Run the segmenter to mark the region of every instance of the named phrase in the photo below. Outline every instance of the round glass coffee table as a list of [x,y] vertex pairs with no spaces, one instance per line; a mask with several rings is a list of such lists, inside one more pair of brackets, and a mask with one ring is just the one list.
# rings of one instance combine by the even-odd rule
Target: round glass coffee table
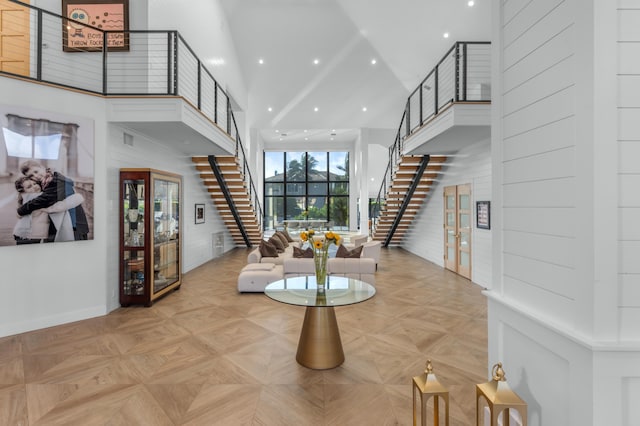
[[266,286],[264,293],[271,299],[288,304],[306,307],[305,316],[299,340],[296,359],[299,364],[312,369],[330,369],[341,365],[345,360],[334,307],[355,304],[365,301],[373,297],[376,292],[373,286],[360,280],[332,275],[327,277],[327,283],[324,290],[319,290],[317,286],[315,276],[305,276],[288,278],[274,282]]

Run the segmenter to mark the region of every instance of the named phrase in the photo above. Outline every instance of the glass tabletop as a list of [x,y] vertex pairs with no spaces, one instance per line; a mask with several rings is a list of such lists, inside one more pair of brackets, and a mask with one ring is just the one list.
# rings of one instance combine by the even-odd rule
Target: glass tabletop
[[293,305],[315,307],[320,307],[343,306],[358,303],[369,299],[375,295],[375,288],[371,285],[360,280],[332,275],[334,276],[327,276],[327,283],[324,292],[318,290],[315,276],[305,276],[286,278],[267,285],[264,291],[265,295],[277,301]]

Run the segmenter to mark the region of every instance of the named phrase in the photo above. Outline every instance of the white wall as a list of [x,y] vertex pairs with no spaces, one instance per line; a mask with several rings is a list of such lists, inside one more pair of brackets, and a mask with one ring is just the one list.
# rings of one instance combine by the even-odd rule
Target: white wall
[[[182,176],[182,225],[181,243],[182,247],[181,270],[185,273],[210,260],[214,257],[213,237],[215,233],[221,232],[225,235],[224,248],[226,252],[235,246],[228,230],[220,218],[216,209],[199,176],[196,172],[190,157],[144,136],[111,124],[108,129],[109,158],[108,163],[108,185],[107,192],[109,211],[109,229],[118,230],[119,184],[119,168],[151,168],[178,174]],[[108,285],[110,290],[109,311],[119,306],[117,298],[118,280],[118,232],[110,232],[107,236],[107,243],[109,247],[109,280]],[[205,223],[196,225],[194,218],[195,203],[205,204]],[[125,145],[123,132],[133,135],[133,146]]]
[[106,176],[107,149],[104,101],[99,98],[0,77],[0,91],[4,104],[73,116],[79,116],[93,121],[95,137],[94,150],[95,160],[94,239],[89,241],[34,245],[0,247],[0,269],[4,272],[0,284],[0,336],[8,335],[101,315],[107,312],[107,286],[110,265],[104,262],[110,253],[105,241],[111,231],[107,228],[108,208],[105,193],[107,189]]
[[[0,299],[0,336],[4,336],[102,315],[118,307],[118,290],[119,168],[126,167],[154,168],[183,175],[182,272],[187,272],[213,258],[213,234],[221,232],[225,235],[225,251],[232,249],[234,245],[229,233],[220,218],[195,170],[189,157],[145,137],[127,130],[133,137],[134,147],[123,144],[123,129],[106,123],[105,100],[95,97],[0,77],[0,91],[6,104],[86,118],[94,121],[95,145],[94,239],[89,241],[50,244],[0,247],[0,268],[5,271],[4,279],[0,281],[0,292],[6,296]],[[205,224],[194,224],[194,203],[205,203]],[[28,102],[35,99],[39,102]]]
[[511,386],[529,403],[529,425],[636,425],[640,420],[640,355],[638,273],[637,260],[640,256],[639,232],[633,216],[640,204],[637,194],[640,170],[634,163],[635,140],[640,140],[635,109],[640,105],[638,91],[633,88],[638,73],[640,3],[636,0],[601,1],[551,0],[532,2],[512,0],[494,3],[494,54],[492,151],[494,188],[499,229],[494,232],[494,286],[486,294],[489,299],[489,365],[502,360]]
[[471,243],[472,247],[472,271],[471,281],[486,288],[491,287],[491,230],[479,229],[475,227],[475,201],[491,201],[491,161],[490,140],[485,140],[463,149],[449,156],[441,178],[432,188],[425,204],[419,212],[412,225],[414,230],[406,237],[403,248],[440,266],[444,266],[443,257],[444,253],[443,210],[443,192],[445,187],[454,185],[471,184],[471,195],[473,215]]

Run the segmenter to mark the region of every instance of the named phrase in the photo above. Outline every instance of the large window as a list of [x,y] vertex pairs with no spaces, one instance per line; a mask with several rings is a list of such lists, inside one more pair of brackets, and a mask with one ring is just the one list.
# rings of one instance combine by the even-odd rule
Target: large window
[[272,229],[286,221],[297,221],[310,220],[324,222],[333,229],[349,229],[349,159],[348,152],[264,152],[264,183],[265,229]]

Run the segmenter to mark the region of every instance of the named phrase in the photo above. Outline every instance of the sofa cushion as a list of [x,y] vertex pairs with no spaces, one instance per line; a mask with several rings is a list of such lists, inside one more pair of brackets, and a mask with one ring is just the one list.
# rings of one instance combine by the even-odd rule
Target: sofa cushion
[[289,234],[287,230],[283,230],[285,231],[278,231],[283,235],[284,235],[288,242],[294,242],[294,240]]
[[278,257],[278,253],[277,249],[274,245],[267,241],[262,240],[260,244],[259,248],[261,256],[264,257]]
[[275,268],[275,264],[271,263],[250,263],[252,264],[248,264],[242,268],[242,271],[270,271]]
[[289,246],[289,243],[287,239],[282,233],[281,231],[278,231],[274,233],[274,236],[280,239],[282,242],[285,248]]
[[274,245],[279,253],[283,253],[285,250],[284,244],[282,242],[279,237],[273,236],[269,238],[268,242]]
[[362,246],[357,247],[351,250],[347,249],[344,245],[340,245],[336,253],[336,258],[360,258],[362,250]]
[[314,256],[313,251],[309,246],[308,248],[304,250],[297,247],[293,247],[293,258],[313,258]]

